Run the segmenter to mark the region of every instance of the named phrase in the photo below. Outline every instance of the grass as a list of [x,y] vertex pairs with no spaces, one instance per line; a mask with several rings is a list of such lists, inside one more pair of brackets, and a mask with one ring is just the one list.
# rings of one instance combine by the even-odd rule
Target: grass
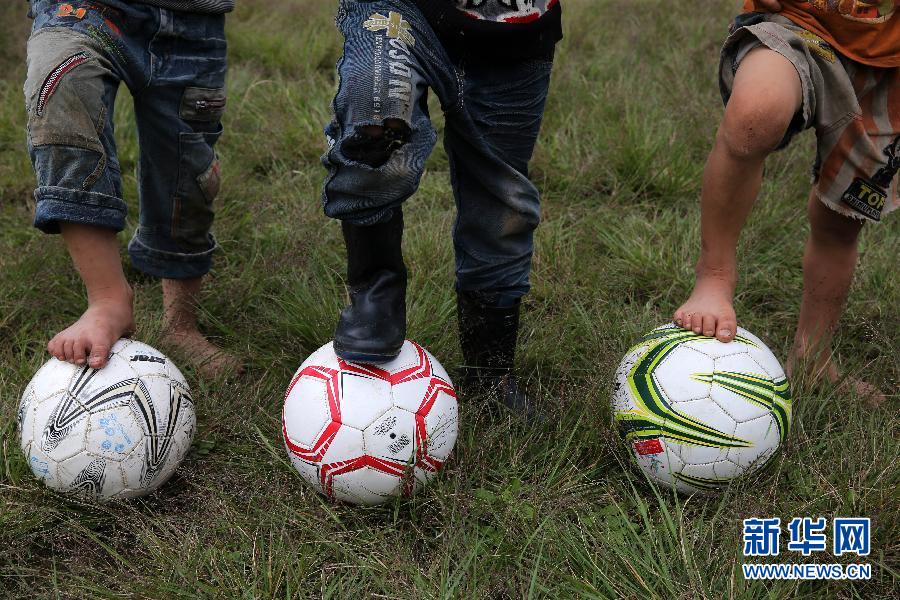
[[[566,0],[566,41],[560,48],[543,132],[533,165],[533,177],[544,193],[544,221],[537,236],[533,292],[526,301],[519,364],[551,419],[530,431],[480,418],[473,399],[462,397],[462,430],[454,457],[436,486],[413,499],[370,510],[330,504],[302,485],[281,448],[279,421],[283,389],[301,360],[329,339],[344,293],[339,226],[323,217],[319,203],[323,140],[340,41],[331,23],[333,4],[314,0],[243,0],[228,21],[232,62],[226,131],[220,147],[225,177],[215,231],[222,246],[205,294],[203,324],[208,333],[249,360],[249,376],[238,384],[200,380],[187,369],[198,407],[199,429],[192,452],[174,479],[149,499],[98,508],[49,493],[31,476],[16,444],[15,412],[20,392],[43,360],[46,340],[82,313],[83,291],[59,241],[31,229],[33,175],[24,149],[22,84],[28,22],[22,1],[6,7],[0,26],[0,375],[0,595],[11,598],[282,598],[317,597],[466,598],[893,598],[898,588],[900,531],[900,426],[897,409],[900,291],[895,259],[900,237],[895,216],[863,233],[861,263],[837,340],[841,365],[893,394],[887,406],[872,410],[832,389],[797,381],[794,430],[772,470],[714,497],[684,499],[651,487],[629,467],[628,453],[610,427],[610,378],[622,355],[640,334],[665,321],[690,290],[698,236],[699,176],[722,109],[714,74],[718,51],[737,1],[657,3]],[[814,142],[809,134],[769,161],[767,182],[740,245],[742,276],[736,305],[742,325],[763,337],[782,358],[789,348],[799,306],[806,195]],[[741,519],[750,516],[867,516],[873,518],[873,579],[866,582],[750,583],[741,577]],[[409,331],[456,375],[461,361],[453,322],[452,249],[448,233],[454,215],[445,156],[440,149],[431,158],[420,191],[408,204],[406,250],[412,268]],[[134,226],[136,138],[127,94],[121,94],[116,115],[122,167]],[[139,339],[159,342],[159,283],[129,269],[137,294]],[[780,561],[802,560],[799,554],[783,553]]]

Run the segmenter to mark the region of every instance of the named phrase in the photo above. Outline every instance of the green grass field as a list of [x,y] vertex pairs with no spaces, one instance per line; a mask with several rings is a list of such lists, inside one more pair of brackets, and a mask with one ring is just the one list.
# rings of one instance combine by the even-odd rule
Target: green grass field
[[[18,448],[15,415],[19,395],[46,356],[45,342],[84,311],[83,290],[60,241],[31,229],[33,176],[24,147],[24,47],[29,25],[24,2],[13,0],[0,15],[0,441],[0,596],[11,598],[545,598],[896,598],[900,573],[900,424],[897,389],[900,378],[900,279],[897,275],[898,214],[863,233],[861,263],[836,343],[842,368],[878,385],[891,396],[887,405],[874,410],[832,388],[796,381],[792,436],[772,469],[715,497],[680,498],[650,487],[629,466],[629,454],[610,425],[611,377],[623,353],[645,331],[666,321],[690,290],[697,247],[699,178],[722,109],[715,79],[718,50],[738,1],[565,0],[566,30],[532,177],[544,193],[544,211],[520,343],[520,366],[550,419],[530,430],[480,417],[476,398],[461,397],[461,433],[454,457],[436,485],[412,499],[369,510],[329,503],[304,486],[287,461],[279,433],[282,395],[291,374],[307,355],[330,339],[338,310],[345,301],[340,227],[323,216],[319,203],[320,163],[340,42],[332,21],[333,2],[318,0],[241,0],[229,23],[232,62],[226,132],[219,148],[226,173],[215,232],[222,246],[205,294],[203,328],[248,362],[249,374],[240,382],[202,381],[186,368],[198,409],[198,431],[192,451],[174,479],[148,499],[100,508],[49,493],[33,478]],[[805,211],[814,141],[809,133],[769,161],[767,183],[740,245],[741,277],[736,306],[741,324],[766,340],[782,359],[790,347],[799,306]],[[866,582],[750,583],[742,579],[742,518],[766,516],[867,516],[873,519],[872,579]],[[409,335],[433,351],[455,376],[461,360],[456,337],[450,230],[454,214],[445,154],[439,149],[430,160],[420,191],[408,204],[405,248],[410,264]],[[161,302],[159,283],[127,267],[137,295],[138,339],[157,345]],[[122,91],[115,120],[133,227],[136,215],[134,166],[137,152],[129,95]],[[801,555],[783,551],[778,562],[801,562]],[[851,562],[825,553],[808,561]]]

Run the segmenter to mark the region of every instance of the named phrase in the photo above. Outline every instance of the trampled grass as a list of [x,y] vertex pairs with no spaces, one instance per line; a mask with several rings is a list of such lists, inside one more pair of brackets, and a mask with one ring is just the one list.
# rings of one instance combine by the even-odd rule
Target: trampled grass
[[[896,215],[863,233],[861,264],[837,341],[841,364],[893,395],[887,406],[873,410],[831,388],[796,382],[794,428],[782,455],[771,470],[716,497],[683,499],[652,488],[629,467],[629,455],[610,426],[610,380],[619,359],[640,334],[665,321],[690,290],[698,235],[699,175],[721,112],[715,77],[718,49],[737,4],[734,0],[681,2],[566,0],[567,39],[560,49],[533,177],[544,192],[544,220],[538,234],[532,294],[526,300],[519,363],[550,419],[532,430],[480,418],[473,399],[462,397],[462,430],[454,457],[436,486],[410,500],[370,510],[330,504],[302,485],[283,452],[279,424],[283,390],[300,361],[329,338],[344,295],[339,226],[323,217],[319,204],[320,157],[340,42],[330,19],[334,3],[320,0],[242,0],[229,21],[232,63],[226,130],[220,148],[226,177],[215,230],[222,247],[204,298],[204,329],[247,359],[250,374],[237,384],[200,380],[187,369],[199,411],[195,447],[174,479],[157,494],[129,504],[95,507],[49,493],[31,476],[17,446],[15,410],[21,390],[44,359],[47,338],[79,316],[85,305],[81,287],[58,239],[44,237],[30,227],[33,179],[24,149],[22,81],[24,75],[25,3],[13,1],[0,18],[0,417],[0,593],[6,597],[141,598],[281,598],[312,597],[485,598],[523,597],[650,598],[896,598],[900,533],[900,424],[897,415],[900,285],[895,263],[900,237]],[[742,240],[738,318],[784,358],[791,340],[799,305],[811,137],[807,135],[769,161],[767,183]],[[871,582],[748,583],[741,576],[741,519],[752,516],[868,516],[874,520]],[[433,351],[455,376],[461,360],[455,335],[450,230],[454,213],[445,155],[435,152],[419,193],[408,203],[406,249],[411,266],[410,335]],[[137,292],[138,337],[152,345],[159,341],[160,284],[129,270]],[[133,173],[137,149],[127,93],[122,93],[116,118],[132,223],[136,213]]]

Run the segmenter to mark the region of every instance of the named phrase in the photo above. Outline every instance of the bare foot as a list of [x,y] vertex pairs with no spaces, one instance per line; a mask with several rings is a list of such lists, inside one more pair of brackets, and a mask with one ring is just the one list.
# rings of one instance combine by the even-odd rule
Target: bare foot
[[102,296],[89,299],[88,308],[75,323],[51,339],[47,346],[48,352],[58,359],[78,365],[88,364],[91,368],[100,369],[107,364],[110,351],[114,343],[124,336],[130,335],[134,329],[133,306],[133,292],[127,285],[122,291],[104,293]]
[[171,347],[178,355],[193,364],[203,377],[213,379],[220,377],[241,375],[244,371],[244,367],[240,359],[212,343],[197,329],[188,329],[174,330],[170,329],[164,335],[164,340],[167,346]]
[[723,342],[729,342],[734,339],[736,332],[736,316],[732,302],[735,283],[734,278],[720,274],[698,274],[695,287],[689,299],[674,313],[673,322],[678,326],[709,337],[715,337]]
[[860,398],[868,405],[873,408],[878,407],[885,403],[887,399],[886,395],[876,386],[858,378],[847,376],[843,377],[837,388],[839,392]]
[[802,368],[808,380],[815,384],[825,381],[836,386],[836,390],[842,394],[858,397],[871,407],[878,407],[885,403],[887,399],[886,395],[876,386],[856,377],[848,376],[842,376],[830,356],[823,361],[819,361],[819,365],[814,365],[802,355],[798,351],[796,347],[791,351],[787,365],[788,378],[793,377],[794,373]]

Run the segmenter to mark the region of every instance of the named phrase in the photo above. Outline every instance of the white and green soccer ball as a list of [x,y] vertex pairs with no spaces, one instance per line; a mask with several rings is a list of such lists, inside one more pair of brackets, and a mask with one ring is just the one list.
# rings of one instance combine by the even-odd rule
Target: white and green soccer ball
[[736,478],[757,471],[773,457],[788,434],[791,420],[791,396],[789,384],[779,361],[759,338],[739,327],[735,341],[725,343],[669,324],[653,330],[628,352],[617,370],[613,398],[614,419],[637,463],[652,480],[687,494],[721,488]]
[[99,370],[51,359],[40,368],[23,393],[18,410],[20,446],[33,473],[49,488],[99,501],[143,496],[158,488],[172,475],[188,451],[195,431],[195,411],[189,388],[181,372],[167,357],[148,345],[123,338],[113,345],[107,366]]

